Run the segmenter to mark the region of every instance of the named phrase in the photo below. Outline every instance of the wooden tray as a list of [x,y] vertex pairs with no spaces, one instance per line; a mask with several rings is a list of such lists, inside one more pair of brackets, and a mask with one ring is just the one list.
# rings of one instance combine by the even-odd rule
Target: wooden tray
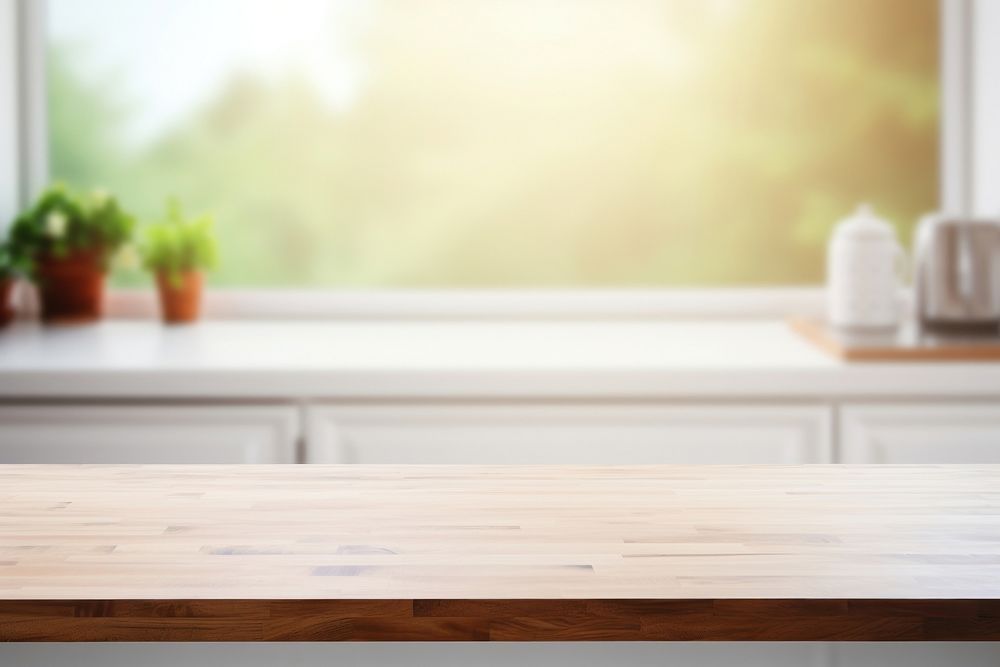
[[1000,333],[987,335],[975,335],[933,334],[920,330],[915,323],[908,323],[890,331],[848,331],[835,328],[819,320],[803,318],[793,318],[788,321],[792,329],[809,341],[833,356],[846,361],[1000,361]]

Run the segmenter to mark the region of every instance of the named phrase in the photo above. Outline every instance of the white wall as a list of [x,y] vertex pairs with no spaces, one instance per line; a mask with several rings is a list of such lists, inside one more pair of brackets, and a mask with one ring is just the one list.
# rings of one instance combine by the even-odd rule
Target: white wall
[[973,78],[974,88],[972,97],[973,115],[973,211],[978,215],[1000,216],[1000,3],[996,0],[977,0],[973,10],[974,24],[973,50],[975,65]]
[[17,122],[18,118],[17,85],[17,0],[0,0],[0,230],[4,229],[18,209],[19,195],[18,164],[19,160]]

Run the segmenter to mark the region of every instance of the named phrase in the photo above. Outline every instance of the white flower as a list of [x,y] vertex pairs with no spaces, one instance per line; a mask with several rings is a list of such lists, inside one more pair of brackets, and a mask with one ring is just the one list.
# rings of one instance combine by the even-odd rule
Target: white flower
[[45,223],[45,232],[47,236],[54,239],[58,239],[64,236],[68,222],[67,216],[59,211],[52,211],[46,216]]
[[122,245],[115,258],[115,263],[123,269],[129,271],[139,269],[140,261],[139,255],[134,245],[130,244]]

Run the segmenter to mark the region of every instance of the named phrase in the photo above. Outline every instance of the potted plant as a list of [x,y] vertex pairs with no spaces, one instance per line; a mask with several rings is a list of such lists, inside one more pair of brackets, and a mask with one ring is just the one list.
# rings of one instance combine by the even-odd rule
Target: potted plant
[[168,204],[166,219],[146,227],[140,250],[145,268],[154,273],[158,289],[163,318],[166,323],[187,323],[197,320],[199,316],[205,271],[215,268],[217,261],[217,245],[213,230],[214,222],[211,216],[205,215],[189,219],[185,218],[178,203],[172,199]]
[[11,251],[8,243],[0,244],[0,327],[7,325],[14,319],[15,313],[11,301],[13,289],[19,273],[16,259]]
[[10,247],[13,254],[39,289],[42,319],[47,323],[83,323],[97,320],[101,316],[105,275],[111,257],[118,248],[130,239],[135,220],[122,209],[114,198],[100,190],[83,196],[72,192],[58,183],[45,190],[34,204],[14,221],[10,234]]

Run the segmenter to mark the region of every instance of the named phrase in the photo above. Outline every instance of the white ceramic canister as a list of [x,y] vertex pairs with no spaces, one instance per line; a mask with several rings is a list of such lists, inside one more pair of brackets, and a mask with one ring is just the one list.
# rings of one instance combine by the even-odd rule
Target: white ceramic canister
[[846,328],[889,328],[897,325],[900,314],[900,300],[901,276],[905,255],[891,224],[877,216],[869,205],[861,204],[853,215],[841,221],[835,228],[828,248],[827,269],[827,296],[828,320],[834,326]]

